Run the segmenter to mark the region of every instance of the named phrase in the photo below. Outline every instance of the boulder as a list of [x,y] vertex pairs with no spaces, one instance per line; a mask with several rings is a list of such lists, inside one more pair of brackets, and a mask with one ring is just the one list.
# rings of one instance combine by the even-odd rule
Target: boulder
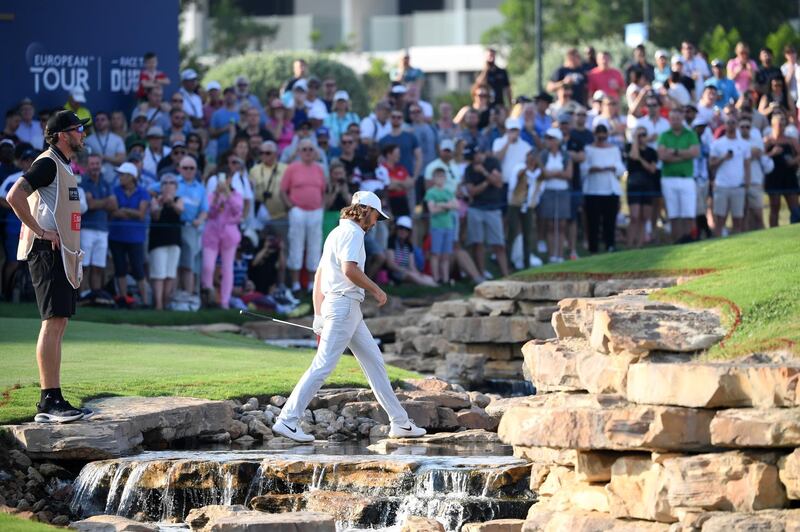
[[702,527],[702,532],[729,532],[733,531],[786,532],[800,530],[800,508],[791,510],[766,510],[750,513],[710,512],[700,515],[697,521]]
[[564,339],[559,342],[577,342],[581,344],[585,344],[586,348],[578,351],[575,362],[577,374],[582,387],[590,393],[603,394],[614,394],[627,395],[627,376],[629,367],[639,361],[639,356],[628,354],[605,355],[592,350],[584,340],[574,339]]
[[577,451],[570,449],[558,449],[547,447],[530,447],[514,446],[513,453],[515,457],[523,458],[536,464],[551,465],[560,465],[574,468],[577,463]]
[[401,384],[402,388],[407,390],[431,392],[437,393],[442,392],[452,391],[452,386],[447,381],[433,377],[426,377],[428,378],[414,379],[404,379]]
[[526,316],[533,316],[535,320],[549,322],[553,314],[559,310],[557,305],[549,303],[538,303],[527,301],[517,301],[519,313]]
[[569,345],[560,341],[550,340],[551,341],[532,340],[523,345],[524,366],[526,379],[533,383],[539,393],[544,393],[558,391],[577,391],[583,389],[577,374],[576,364],[577,352]]
[[329,514],[312,512],[292,512],[272,514],[254,511],[242,511],[232,515],[218,518],[209,523],[209,532],[335,532],[335,525],[333,517]]
[[239,512],[246,511],[245,507],[241,505],[234,505],[230,506],[220,505],[210,505],[190,510],[184,521],[192,530],[204,532],[208,531],[207,524],[214,519],[225,516],[229,516]]
[[800,449],[795,449],[792,453],[787,456],[781,458],[778,463],[779,473],[779,477],[785,488],[788,499],[796,500],[800,499]]
[[408,516],[404,522],[400,530],[402,532],[444,532],[445,530],[443,524],[436,520],[431,518],[416,516]]
[[615,295],[630,290],[656,290],[677,285],[677,278],[673,277],[655,277],[653,278],[637,278],[615,279],[596,281],[594,287],[594,297],[605,297]]
[[474,297],[469,299],[471,307],[471,315],[491,316],[514,315],[516,312],[516,302],[512,300],[486,299],[478,297]]
[[529,512],[523,528],[523,532],[594,532],[598,531],[611,532],[668,532],[669,525],[638,520],[630,520],[616,519],[608,514],[599,512],[590,512],[578,510],[556,511],[537,509],[538,505],[534,505]]
[[691,362],[677,363],[673,357],[656,358],[653,363],[641,363],[630,366],[627,379],[627,396],[629,400],[639,403],[672,405],[692,407],[713,408],[757,407],[762,408],[800,406],[800,385],[800,362],[780,364],[776,363],[755,363],[743,361],[719,362]]
[[305,510],[305,500],[302,494],[268,494],[253,497],[250,501],[250,507],[254,510],[269,513],[279,513]]
[[480,392],[474,391],[467,392],[470,399],[471,404],[479,408],[485,409],[491,402],[492,398]]
[[509,343],[524,342],[532,338],[548,339],[556,336],[550,323],[540,322],[524,316],[481,316],[479,317],[449,318],[443,319],[443,334],[448,341],[467,343]]
[[484,379],[484,367],[486,363],[486,359],[485,355],[451,352],[446,355],[444,361],[436,365],[436,375],[448,381],[460,383],[466,385],[470,385],[482,383]]
[[611,513],[617,517],[640,518],[665,522],[674,522],[678,520],[681,508],[696,508],[709,511],[715,510],[745,512],[771,508],[782,508],[786,503],[786,495],[779,479],[774,455],[766,454],[760,455],[731,452],[685,456],[681,455],[668,455],[654,460],[645,456],[625,456],[617,460],[612,467],[612,476],[608,489],[611,499]]
[[713,411],[675,407],[636,405],[628,403],[618,396],[604,395],[585,395],[557,393],[529,398],[522,404],[509,408],[504,415],[499,426],[498,433],[504,442],[515,446],[536,447],[540,446],[584,450],[654,450],[701,451],[710,448],[709,424],[714,415]]
[[430,357],[411,352],[397,353],[399,354],[388,353],[384,353],[384,362],[388,365],[392,365],[400,368],[423,373],[432,373],[436,370],[438,374],[438,363],[442,361],[434,357]]
[[96,460],[117,457],[133,453],[143,443],[146,433],[149,444],[157,444],[207,433],[215,433],[225,431],[233,417],[233,407],[227,402],[181,397],[109,397],[88,402],[87,406],[96,412],[91,421],[79,421],[67,424],[51,424],[29,423],[6,427],[18,444],[24,448],[27,454],[36,459],[59,459]]
[[318,490],[312,490],[304,494],[306,511],[322,512],[332,515],[336,521],[350,523],[354,525],[368,525],[373,523],[380,522],[382,514],[386,507],[385,500],[360,494],[340,491]]
[[484,282],[475,287],[474,294],[479,297],[490,299],[505,299],[539,301],[558,301],[565,298],[574,297],[592,297],[593,282],[586,280],[570,280],[558,281],[552,280],[527,282],[521,281],[499,280]]
[[414,351],[423,355],[432,356],[443,356],[447,353],[453,350],[453,345],[440,335],[438,334],[424,334],[414,337],[411,341]]
[[159,529],[157,525],[153,524],[142,523],[116,515],[96,515],[80,521],[76,521],[70,524],[69,528],[82,532],[157,532]]
[[489,405],[485,409],[487,414],[492,417],[497,419],[499,421],[508,409],[509,409],[513,406],[520,405],[527,405],[531,397],[526,397],[517,397],[497,398],[493,399]]
[[521,532],[525,520],[519,519],[499,519],[478,523],[468,523],[463,525],[461,529],[462,532]]
[[469,408],[471,404],[469,397],[466,393],[454,392],[456,391],[430,392],[422,390],[416,390],[412,391],[402,391],[397,393],[398,400],[404,401],[427,401],[434,402],[437,406],[455,409],[460,409]]
[[441,432],[433,434],[427,434],[418,438],[396,438],[382,439],[368,447],[374,452],[387,453],[393,450],[408,446],[423,446],[430,447],[445,446],[449,448],[456,447],[473,447],[477,445],[482,446],[501,443],[496,433],[478,429],[455,432]]
[[452,317],[464,317],[470,315],[472,311],[472,306],[469,300],[452,300],[448,301],[442,301],[434,302],[429,311],[433,315],[441,318]]
[[615,461],[620,457],[620,453],[600,451],[577,451],[576,456],[575,468],[576,478],[580,481],[593,483],[596,482],[609,482],[611,479],[611,469]]
[[800,447],[800,408],[748,409],[731,409],[718,411],[710,425],[712,445],[723,447],[732,448],[755,447],[761,448],[770,447]]
[[499,424],[498,420],[488,415],[484,409],[477,407],[471,407],[471,408],[457,412],[456,413],[457,421],[459,426],[469,429],[481,429],[491,431],[496,431]]

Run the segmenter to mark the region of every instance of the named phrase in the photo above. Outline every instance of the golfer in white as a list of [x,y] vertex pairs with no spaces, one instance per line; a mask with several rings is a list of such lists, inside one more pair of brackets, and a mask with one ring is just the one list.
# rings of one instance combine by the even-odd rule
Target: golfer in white
[[387,302],[387,296],[364,272],[365,258],[364,237],[366,232],[377,223],[379,218],[386,220],[390,218],[381,210],[381,202],[373,192],[361,191],[353,195],[351,206],[343,208],[338,226],[330,233],[325,242],[320,263],[315,275],[313,294],[314,316],[313,329],[320,337],[317,354],[288,399],[272,429],[275,433],[299,442],[312,442],[315,436],[304,433],[299,425],[299,421],[308,404],[337,364],[344,350],[348,346],[362,368],[379,404],[387,413],[391,423],[390,437],[416,437],[426,434],[425,430],[414,425],[394,394],[384,365],[381,352],[363,320],[360,304],[365,299],[365,290],[374,296],[380,307]]

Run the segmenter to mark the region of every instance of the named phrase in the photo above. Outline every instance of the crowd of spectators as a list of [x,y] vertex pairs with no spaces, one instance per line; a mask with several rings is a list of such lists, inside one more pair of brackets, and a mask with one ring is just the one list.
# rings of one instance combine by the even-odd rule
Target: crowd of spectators
[[[378,225],[366,235],[367,273],[380,283],[412,283],[431,287],[463,279],[474,283],[526,267],[578,258],[580,254],[617,250],[621,238],[628,249],[665,241],[682,242],[763,227],[763,206],[768,198],[770,226],[777,226],[783,197],[793,222],[800,221],[797,174],[800,163],[797,122],[799,66],[794,48],[783,49],[785,64],[776,66],[771,49],[761,48],[757,63],[744,43],[737,44],[735,58],[708,58],[690,42],[683,42],[676,56],[659,49],[651,62],[640,45],[630,58],[613,58],[604,51],[570,49],[539,95],[513,97],[508,73],[497,65],[492,49],[470,92],[471,103],[457,110],[444,100],[436,108],[423,98],[425,77],[406,54],[390,74],[391,83],[368,115],[359,117],[334,77],[317,78],[303,59],[294,62],[290,80],[259,95],[251,91],[248,79],[240,75],[230,87],[211,80],[202,87],[194,69],[179,72],[180,88],[165,97],[172,73],[160,72],[156,55],[146,54],[138,88],[129,109],[92,110],[83,90],[72,90],[64,107],[92,120],[85,151],[71,164],[81,178],[85,300],[123,306],[138,305],[182,309],[205,305],[285,311],[297,304],[300,292],[310,291],[325,235],[338,223],[338,213],[358,190],[376,191],[394,221]],[[6,112],[0,143],[1,198],[44,149],[43,126],[50,113],[27,98]],[[3,295],[8,299],[22,275],[15,259],[20,222],[0,198],[4,228]]]

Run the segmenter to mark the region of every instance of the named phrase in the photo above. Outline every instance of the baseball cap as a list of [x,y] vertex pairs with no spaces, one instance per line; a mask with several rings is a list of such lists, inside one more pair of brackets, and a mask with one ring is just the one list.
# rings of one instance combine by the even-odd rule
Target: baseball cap
[[324,136],[328,137],[330,136],[329,129],[326,127],[320,127],[316,129],[315,134],[316,137]]
[[178,181],[175,175],[171,173],[166,173],[160,178],[160,182],[162,185],[168,183],[173,183],[177,184],[179,182]]
[[563,140],[563,136],[561,131],[557,128],[555,128],[551,127],[546,130],[545,135],[546,139],[548,137],[561,141]]
[[147,130],[146,135],[147,138],[154,137],[164,137],[164,133],[162,127],[158,126],[152,126]]
[[324,120],[327,118],[328,114],[324,106],[313,106],[308,113],[308,118],[315,120]]
[[249,81],[247,77],[243,75],[239,75],[235,80],[235,84],[238,85],[242,84],[243,85],[249,85]]
[[220,90],[222,89],[221,85],[218,81],[214,80],[210,81],[206,84],[206,89],[207,91],[216,90]]
[[344,90],[339,90],[335,92],[334,97],[334,101],[341,100],[349,101],[350,99],[348,92]]
[[454,151],[455,147],[453,140],[448,138],[444,138],[446,139],[441,140],[439,144],[439,150],[442,151],[447,150]]
[[293,90],[302,90],[303,92],[307,92],[308,88],[307,80],[303,79],[299,79],[293,84],[292,89]]
[[410,217],[406,215],[398,217],[395,223],[396,226],[411,230],[413,229],[413,223]]
[[563,112],[558,115],[557,120],[559,124],[567,124],[571,123],[572,117],[572,115],[568,113],[563,113]]
[[132,118],[132,122],[137,120],[141,118],[147,120],[147,114],[138,109],[133,112]]
[[74,112],[67,110],[61,110],[50,117],[47,122],[46,131],[49,134],[62,132],[77,126],[86,125],[91,119],[80,119]]
[[668,53],[666,50],[660,49],[655,52],[655,57],[656,59],[660,58],[664,58],[669,57]]
[[539,101],[552,102],[553,100],[553,96],[548,93],[544,91],[539,92],[534,98],[534,101]]
[[262,151],[270,151],[277,152],[277,144],[273,141],[269,140],[263,142],[260,147],[261,152]]
[[3,138],[5,139],[0,139],[0,146],[7,145],[13,148],[15,147],[15,143],[11,139],[7,138]]
[[400,84],[396,84],[398,85],[394,85],[391,89],[391,93],[394,94],[404,94],[407,92],[407,88],[404,85]]
[[475,154],[478,150],[477,151],[477,146],[474,144],[469,144],[464,147],[463,151],[463,155],[465,159],[469,161],[473,160]]
[[683,58],[679,55],[675,54],[677,55],[673,55],[671,59],[671,64],[674,64],[679,63],[683,64]]
[[120,166],[115,168],[115,171],[120,174],[128,174],[137,177],[138,175],[138,169],[133,163],[129,162],[123,162]]
[[605,97],[606,99],[606,94],[604,91],[600,90],[596,90],[593,94],[592,96],[592,100],[595,101],[602,101]]
[[520,122],[518,119],[514,118],[507,118],[505,121],[505,128],[508,129],[521,129],[520,126]]
[[711,66],[719,66],[719,67],[723,66],[723,62],[720,59],[716,58],[711,61]]
[[86,103],[86,99],[84,90],[79,88],[74,88],[70,93],[73,99],[77,102],[82,103]]
[[368,191],[358,191],[353,194],[351,204],[355,205],[359,204],[371,207],[377,210],[384,220],[390,220],[389,216],[382,211],[380,199],[374,192]]
[[29,148],[25,150],[22,153],[19,157],[20,160],[30,159],[34,159],[38,156],[40,152],[37,150],[33,148]]
[[197,72],[193,69],[189,68],[184,70],[181,73],[181,79],[185,81],[188,80],[196,80],[198,76]]
[[186,143],[182,140],[176,140],[171,144],[172,149],[180,147],[186,147]]

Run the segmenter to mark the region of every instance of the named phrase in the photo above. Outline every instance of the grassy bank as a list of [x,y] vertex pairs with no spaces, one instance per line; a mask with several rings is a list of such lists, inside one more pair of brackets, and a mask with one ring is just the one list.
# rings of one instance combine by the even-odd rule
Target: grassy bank
[[654,297],[695,306],[720,308],[727,326],[733,331],[726,340],[712,349],[709,354],[713,358],[727,358],[755,351],[771,349],[787,349],[800,356],[800,224],[678,246],[667,246],[600,255],[517,273],[512,278],[531,280],[554,278],[574,278],[620,276],[635,276],[704,273],[685,284],[658,292]]
[[[62,380],[65,396],[71,401],[79,403],[93,397],[108,395],[130,395],[153,396],[179,395],[216,399],[288,393],[308,366],[314,354],[312,350],[269,347],[257,340],[229,333],[212,334],[154,329],[128,325],[113,325],[74,320],[69,325],[63,345]],[[4,331],[0,343],[3,370],[0,374],[0,424],[32,419],[38,398],[38,376],[35,358],[35,345],[40,323],[38,319],[20,318],[0,318],[0,330]],[[345,356],[327,383],[333,386],[368,385],[354,357]],[[393,381],[412,376],[411,372],[389,367],[389,374]]]

